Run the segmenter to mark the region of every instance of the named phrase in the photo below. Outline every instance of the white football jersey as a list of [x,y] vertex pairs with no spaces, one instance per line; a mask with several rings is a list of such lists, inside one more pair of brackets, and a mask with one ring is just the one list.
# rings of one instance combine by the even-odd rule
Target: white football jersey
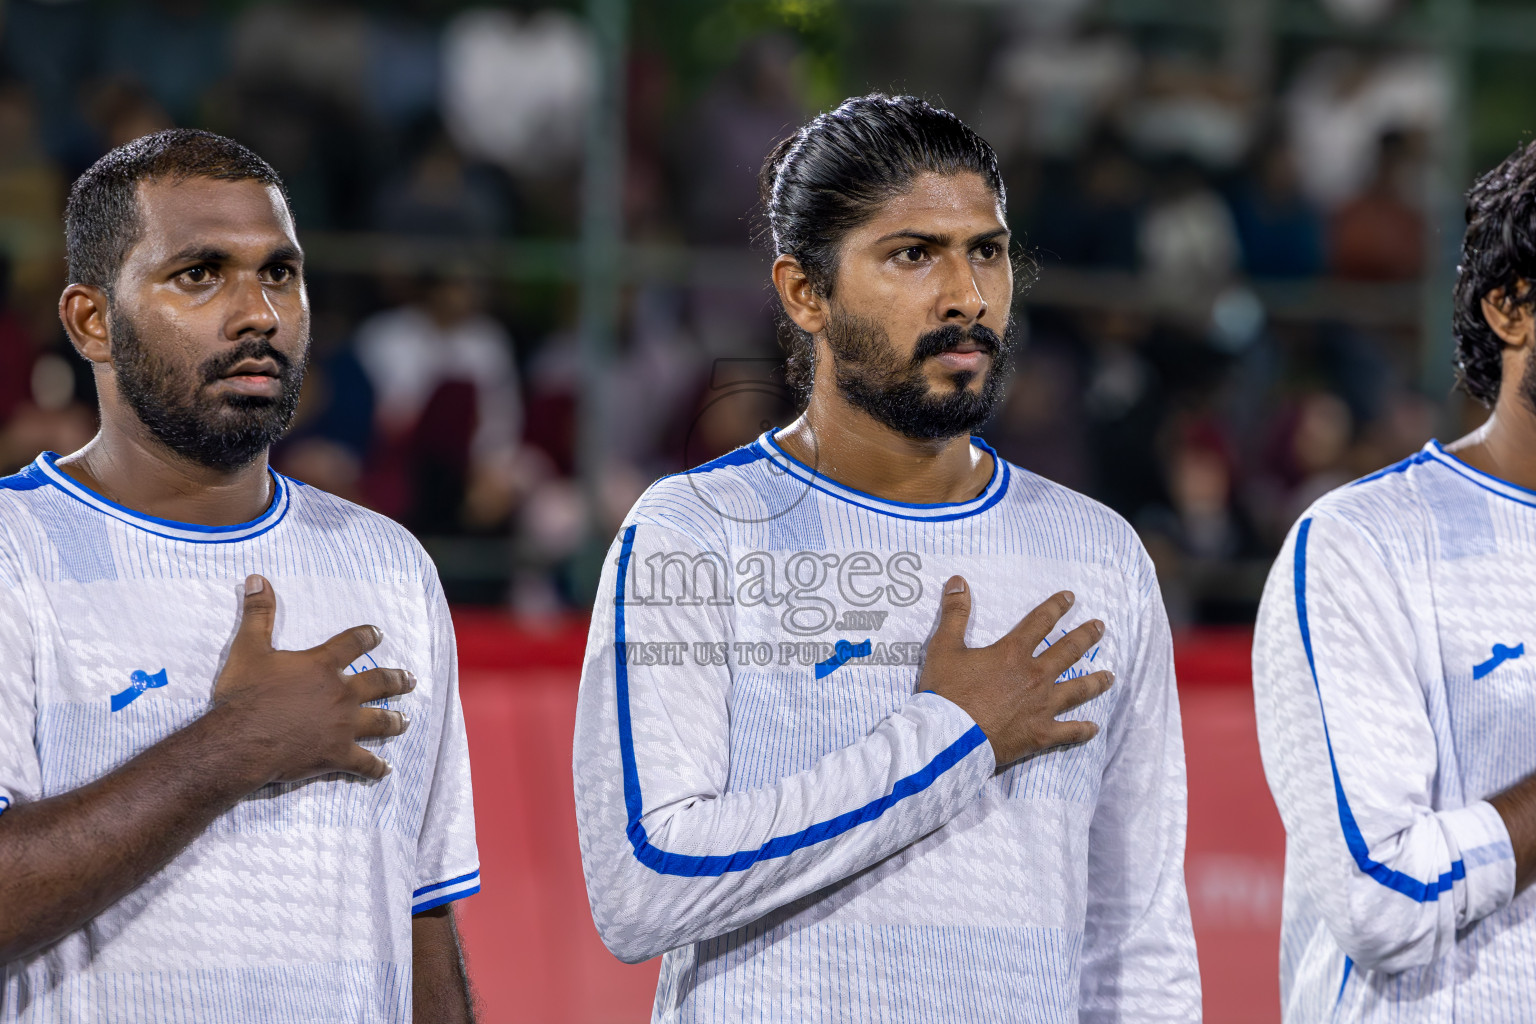
[[30,957],[0,966],[0,1022],[172,1022],[404,1022],[412,1015],[412,913],[474,893],[479,886],[469,769],[451,621],[432,562],[404,529],[382,517],[275,473],[272,505],[259,519],[238,526],[207,528],[151,518],[109,502],[65,475],[47,453],[18,475],[0,479],[0,809],[69,792],[103,775],[203,714],[237,626],[246,575],[259,572],[272,582],[278,597],[274,646],[307,649],[352,626],[370,622],[382,629],[383,643],[349,670],[388,666],[412,669],[419,682],[414,692],[387,703],[408,713],[412,726],[400,737],[366,741],[394,767],[378,782],[338,775],[261,788],[230,809],[174,860],[81,929]]
[[1536,494],[1475,470],[1433,442],[1411,458],[1322,497],[1295,525],[1264,591],[1253,654],[1256,707],[1265,770],[1287,831],[1281,970],[1282,999],[1288,1024],[1330,1020],[1373,1022],[1529,1022],[1536,1004],[1536,893],[1514,896],[1514,859],[1507,828],[1487,799],[1536,769]]
[[[945,1022],[1196,1021],[1200,987],[1184,882],[1185,772],[1168,627],[1150,561],[1128,525],[1099,504],[1000,460],[984,492],[967,502],[910,506],[848,489],[787,455],[770,434],[711,463],[655,483],[631,511],[610,553],[592,623],[578,706],[573,770],[585,876],[596,924],[609,949],[629,962],[664,953],[653,1021]],[[1066,677],[1109,667],[1119,676],[1113,689],[1065,717],[1093,719],[1103,730],[1089,744],[1037,754],[999,773],[981,728],[953,702],[915,688],[945,579],[959,572],[972,587],[968,644],[990,645],[1051,593],[1070,588],[1078,599],[1054,637],[1095,616],[1106,622],[1106,635]]]

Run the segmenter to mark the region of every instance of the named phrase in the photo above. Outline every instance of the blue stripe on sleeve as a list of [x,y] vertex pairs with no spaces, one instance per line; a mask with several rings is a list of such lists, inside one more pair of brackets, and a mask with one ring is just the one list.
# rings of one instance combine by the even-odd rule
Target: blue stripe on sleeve
[[1465,878],[1464,862],[1458,858],[1436,881],[1424,882],[1394,870],[1372,859],[1369,854],[1369,847],[1360,831],[1343,788],[1332,746],[1323,706],[1308,621],[1305,593],[1307,541],[1313,520],[1309,518],[1302,521],[1298,529],[1295,551],[1295,590],[1299,627],[1318,699],[1328,751],[1340,821],[1348,849],[1360,870],[1383,885],[1420,902],[1436,901],[1440,893],[1449,891],[1455,882]]
[[477,878],[479,874],[479,868],[455,878],[425,886],[417,889],[413,892],[413,899],[417,899],[432,892],[461,884]]
[[638,861],[660,874],[691,877],[723,875],[728,872],[744,870],[761,861],[786,856],[798,850],[832,839],[863,823],[877,819],[891,807],[906,798],[921,792],[987,740],[980,727],[975,725],[916,772],[897,781],[889,793],[858,808],[791,834],[772,838],[759,847],[727,854],[701,856],[672,853],[651,845],[641,819],[643,805],[635,757],[629,705],[627,665],[625,655],[625,586],[637,525],[630,525],[625,531],[618,564],[615,600],[616,691],[620,749],[628,823],[626,831]]
[[477,883],[470,887],[460,890],[449,891],[437,896],[428,898],[421,902],[413,902],[411,912],[413,916],[446,904],[460,900],[479,893],[481,889],[481,885]]
[[455,878],[418,888],[413,892],[411,913],[415,915],[453,901],[465,898],[481,891],[480,873],[478,869]]

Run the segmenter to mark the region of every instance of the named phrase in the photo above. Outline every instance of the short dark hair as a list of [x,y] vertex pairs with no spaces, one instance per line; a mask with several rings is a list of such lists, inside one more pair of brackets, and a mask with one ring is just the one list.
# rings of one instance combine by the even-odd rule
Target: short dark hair
[[[840,245],[847,234],[871,218],[885,201],[904,193],[922,173],[977,173],[1003,204],[1007,196],[993,148],[957,116],[914,96],[874,94],[848,99],[832,111],[821,114],[778,143],[767,157],[758,179],[771,243],[776,255],[787,254],[796,258],[818,295],[832,296]],[[781,323],[788,355],[786,374],[790,384],[803,392],[810,384],[814,351],[811,337],[783,316]]]
[[1504,343],[1488,324],[1482,309],[1482,299],[1496,289],[1516,305],[1531,306],[1536,298],[1536,141],[1523,146],[1477,180],[1468,193],[1466,216],[1467,222],[1454,294],[1453,332],[1455,339],[1455,364],[1459,386],[1485,405],[1493,406],[1501,385]]
[[118,147],[98,160],[71,185],[65,212],[66,253],[70,282],[98,286],[110,295],[127,254],[139,238],[142,228],[137,196],[139,182],[166,180],[177,182],[199,177],[230,181],[254,180],[277,188],[292,211],[282,179],[268,163],[238,142],[206,131],[179,128],[152,133]]

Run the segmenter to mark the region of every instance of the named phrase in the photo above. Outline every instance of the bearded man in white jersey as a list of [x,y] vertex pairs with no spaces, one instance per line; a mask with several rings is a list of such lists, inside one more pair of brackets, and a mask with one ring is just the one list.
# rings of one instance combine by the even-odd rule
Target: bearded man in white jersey
[[1001,460],[972,433],[995,408],[1007,377],[1014,287],[1002,185],[992,149],[954,115],[907,96],[852,99],[805,125],[771,153],[761,180],[776,256],[772,276],[791,334],[790,373],[806,387],[807,405],[797,421],[721,458],[653,485],[632,510],[613,547],[594,613],[578,708],[574,768],[583,860],[594,918],[608,948],[628,962],[664,953],[654,1021],[1197,1021],[1199,985],[1183,877],[1185,776],[1168,627],[1151,566],[1132,530],[1104,507]]
[[410,536],[390,521],[269,471],[267,454],[294,414],[310,339],[302,254],[280,178],[240,144],[205,132],[174,130],[143,137],[106,155],[73,185],[65,217],[70,277],[59,311],[72,343],[95,370],[102,429],[84,449],[63,457],[47,452],[23,472],[0,480],[0,1000],[0,1022],[369,1021],[469,1021],[469,997],[449,902],[479,889],[471,795],[451,624],[432,564]]
[[1536,897],[1529,889],[1536,867],[1536,514],[1536,148],[1527,145],[1479,180],[1470,191],[1453,317],[1459,385],[1493,412],[1482,428],[1446,446],[1431,440],[1419,454],[1320,498],[1296,523],[1265,588],[1253,653],[1256,705],[1266,773],[1288,834],[1280,973],[1285,1020],[1291,1024],[1329,1019],[1368,1022],[1529,1022],[1536,1004]]

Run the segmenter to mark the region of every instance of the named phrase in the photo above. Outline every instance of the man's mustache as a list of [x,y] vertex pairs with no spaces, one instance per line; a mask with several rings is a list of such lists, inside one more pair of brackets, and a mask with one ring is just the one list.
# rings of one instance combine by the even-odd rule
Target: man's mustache
[[223,378],[238,364],[247,360],[258,360],[271,359],[276,365],[280,379],[287,379],[293,361],[264,338],[249,338],[233,348],[202,363],[201,371],[204,384],[212,384]]
[[948,324],[923,334],[918,339],[911,361],[916,364],[928,358],[954,350],[967,340],[974,342],[977,347],[995,360],[1001,355],[1004,349],[1003,339],[989,327],[976,322],[967,330],[955,324]]

